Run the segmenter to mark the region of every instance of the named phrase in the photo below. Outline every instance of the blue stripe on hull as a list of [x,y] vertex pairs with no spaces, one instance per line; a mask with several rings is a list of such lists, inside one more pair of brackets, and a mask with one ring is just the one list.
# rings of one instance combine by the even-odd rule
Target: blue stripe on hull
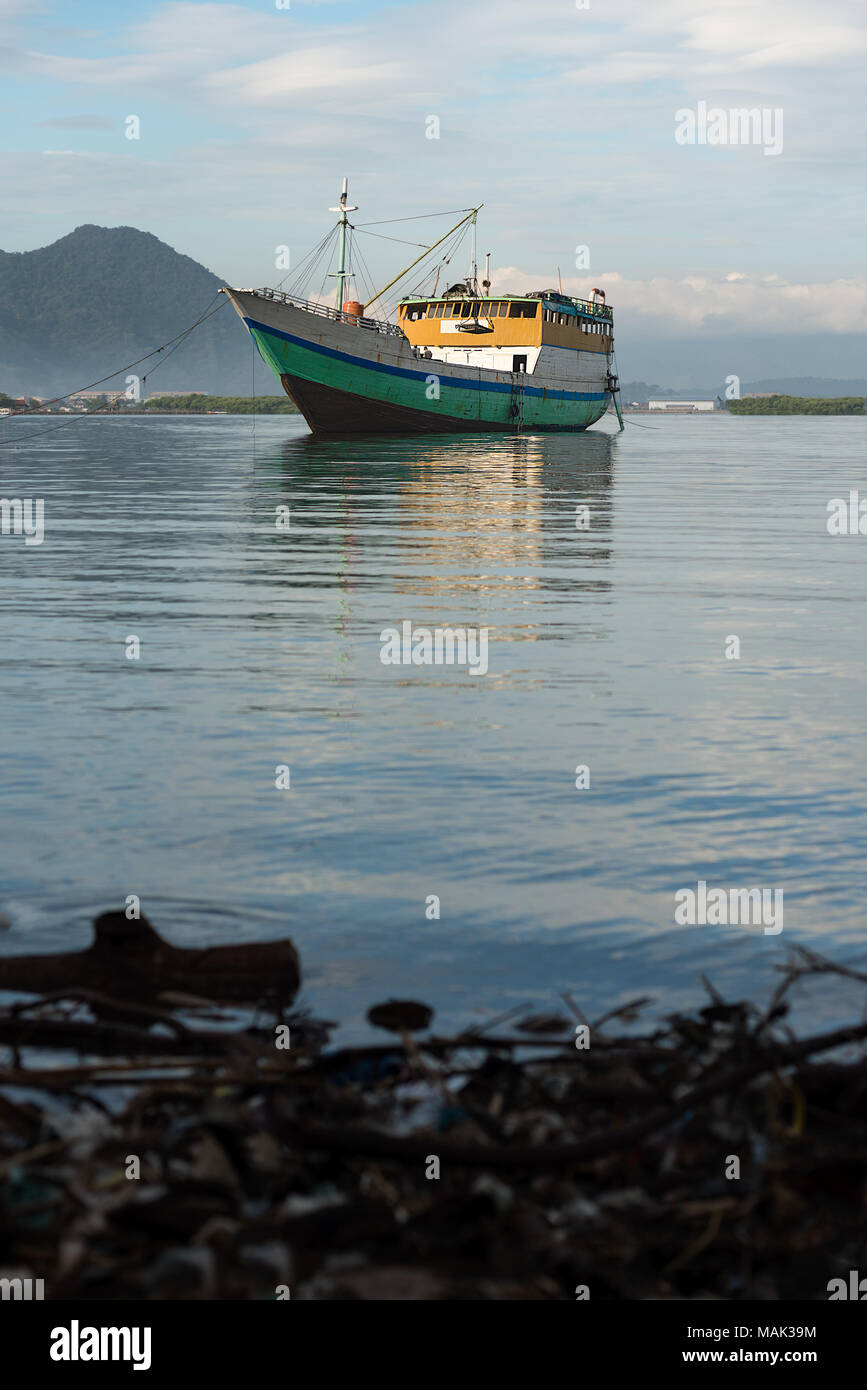
[[[392,376],[404,378],[423,384],[433,371],[434,360],[440,366],[444,365],[436,359],[428,359],[431,364],[424,372],[420,372],[376,362],[321,345],[250,318],[245,317],[244,321],[250,330],[277,337],[289,343],[345,363]],[[605,401],[608,393],[604,391],[598,392],[579,393],[523,385],[524,397],[538,397],[550,401],[598,402]],[[512,384],[478,380],[471,380],[446,376],[436,371],[440,384],[466,390],[490,391],[511,394],[513,389]]]

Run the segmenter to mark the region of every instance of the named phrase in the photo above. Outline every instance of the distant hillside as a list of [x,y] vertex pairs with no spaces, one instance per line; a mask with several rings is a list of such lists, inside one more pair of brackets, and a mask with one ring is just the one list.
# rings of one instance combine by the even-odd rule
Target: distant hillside
[[[153,235],[130,227],[106,228],[86,224],[47,247],[24,253],[0,252],[0,388],[13,396],[26,393],[50,396],[74,390],[135,359],[187,328],[203,311],[224,281],[190,258],[180,254]],[[229,303],[169,356],[144,386],[144,392],[187,389],[234,394],[251,392],[251,341]],[[124,384],[121,378],[108,386],[119,390]]]

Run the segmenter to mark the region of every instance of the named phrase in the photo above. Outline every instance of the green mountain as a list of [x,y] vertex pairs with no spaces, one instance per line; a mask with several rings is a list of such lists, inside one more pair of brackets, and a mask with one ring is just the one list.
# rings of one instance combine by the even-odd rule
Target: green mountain
[[[205,311],[224,281],[189,257],[180,254],[153,235],[133,228],[84,225],[47,247],[20,253],[0,252],[0,389],[12,395],[53,396],[79,389],[134,360],[188,328]],[[167,390],[180,390],[250,394],[253,345],[231,305],[221,295],[210,307],[224,306],[178,347],[132,370],[139,375],[154,373],[143,382],[143,394]],[[109,389],[124,389],[123,375],[106,384]]]

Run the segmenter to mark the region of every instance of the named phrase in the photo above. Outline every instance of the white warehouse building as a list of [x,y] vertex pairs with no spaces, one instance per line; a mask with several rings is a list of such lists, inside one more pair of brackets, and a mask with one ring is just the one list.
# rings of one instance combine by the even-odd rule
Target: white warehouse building
[[661,410],[678,411],[682,413],[699,412],[709,412],[715,410],[715,402],[711,400],[696,401],[676,400],[651,400],[648,404],[650,410]]

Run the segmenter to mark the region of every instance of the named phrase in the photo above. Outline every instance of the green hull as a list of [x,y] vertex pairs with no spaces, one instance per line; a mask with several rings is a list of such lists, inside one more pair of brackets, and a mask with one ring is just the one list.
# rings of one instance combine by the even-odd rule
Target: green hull
[[332,341],[306,342],[301,338],[244,315],[244,319],[262,357],[295,400],[310,425],[316,432],[444,431],[493,430],[514,432],[582,431],[606,413],[610,395],[601,379],[597,391],[577,393],[535,383],[531,375],[505,379],[505,374],[482,369],[455,370],[451,364],[433,360],[423,362],[404,352],[401,359],[393,339],[384,340],[391,352],[377,351],[376,335],[367,333],[367,357],[359,355],[355,333],[352,352]]

